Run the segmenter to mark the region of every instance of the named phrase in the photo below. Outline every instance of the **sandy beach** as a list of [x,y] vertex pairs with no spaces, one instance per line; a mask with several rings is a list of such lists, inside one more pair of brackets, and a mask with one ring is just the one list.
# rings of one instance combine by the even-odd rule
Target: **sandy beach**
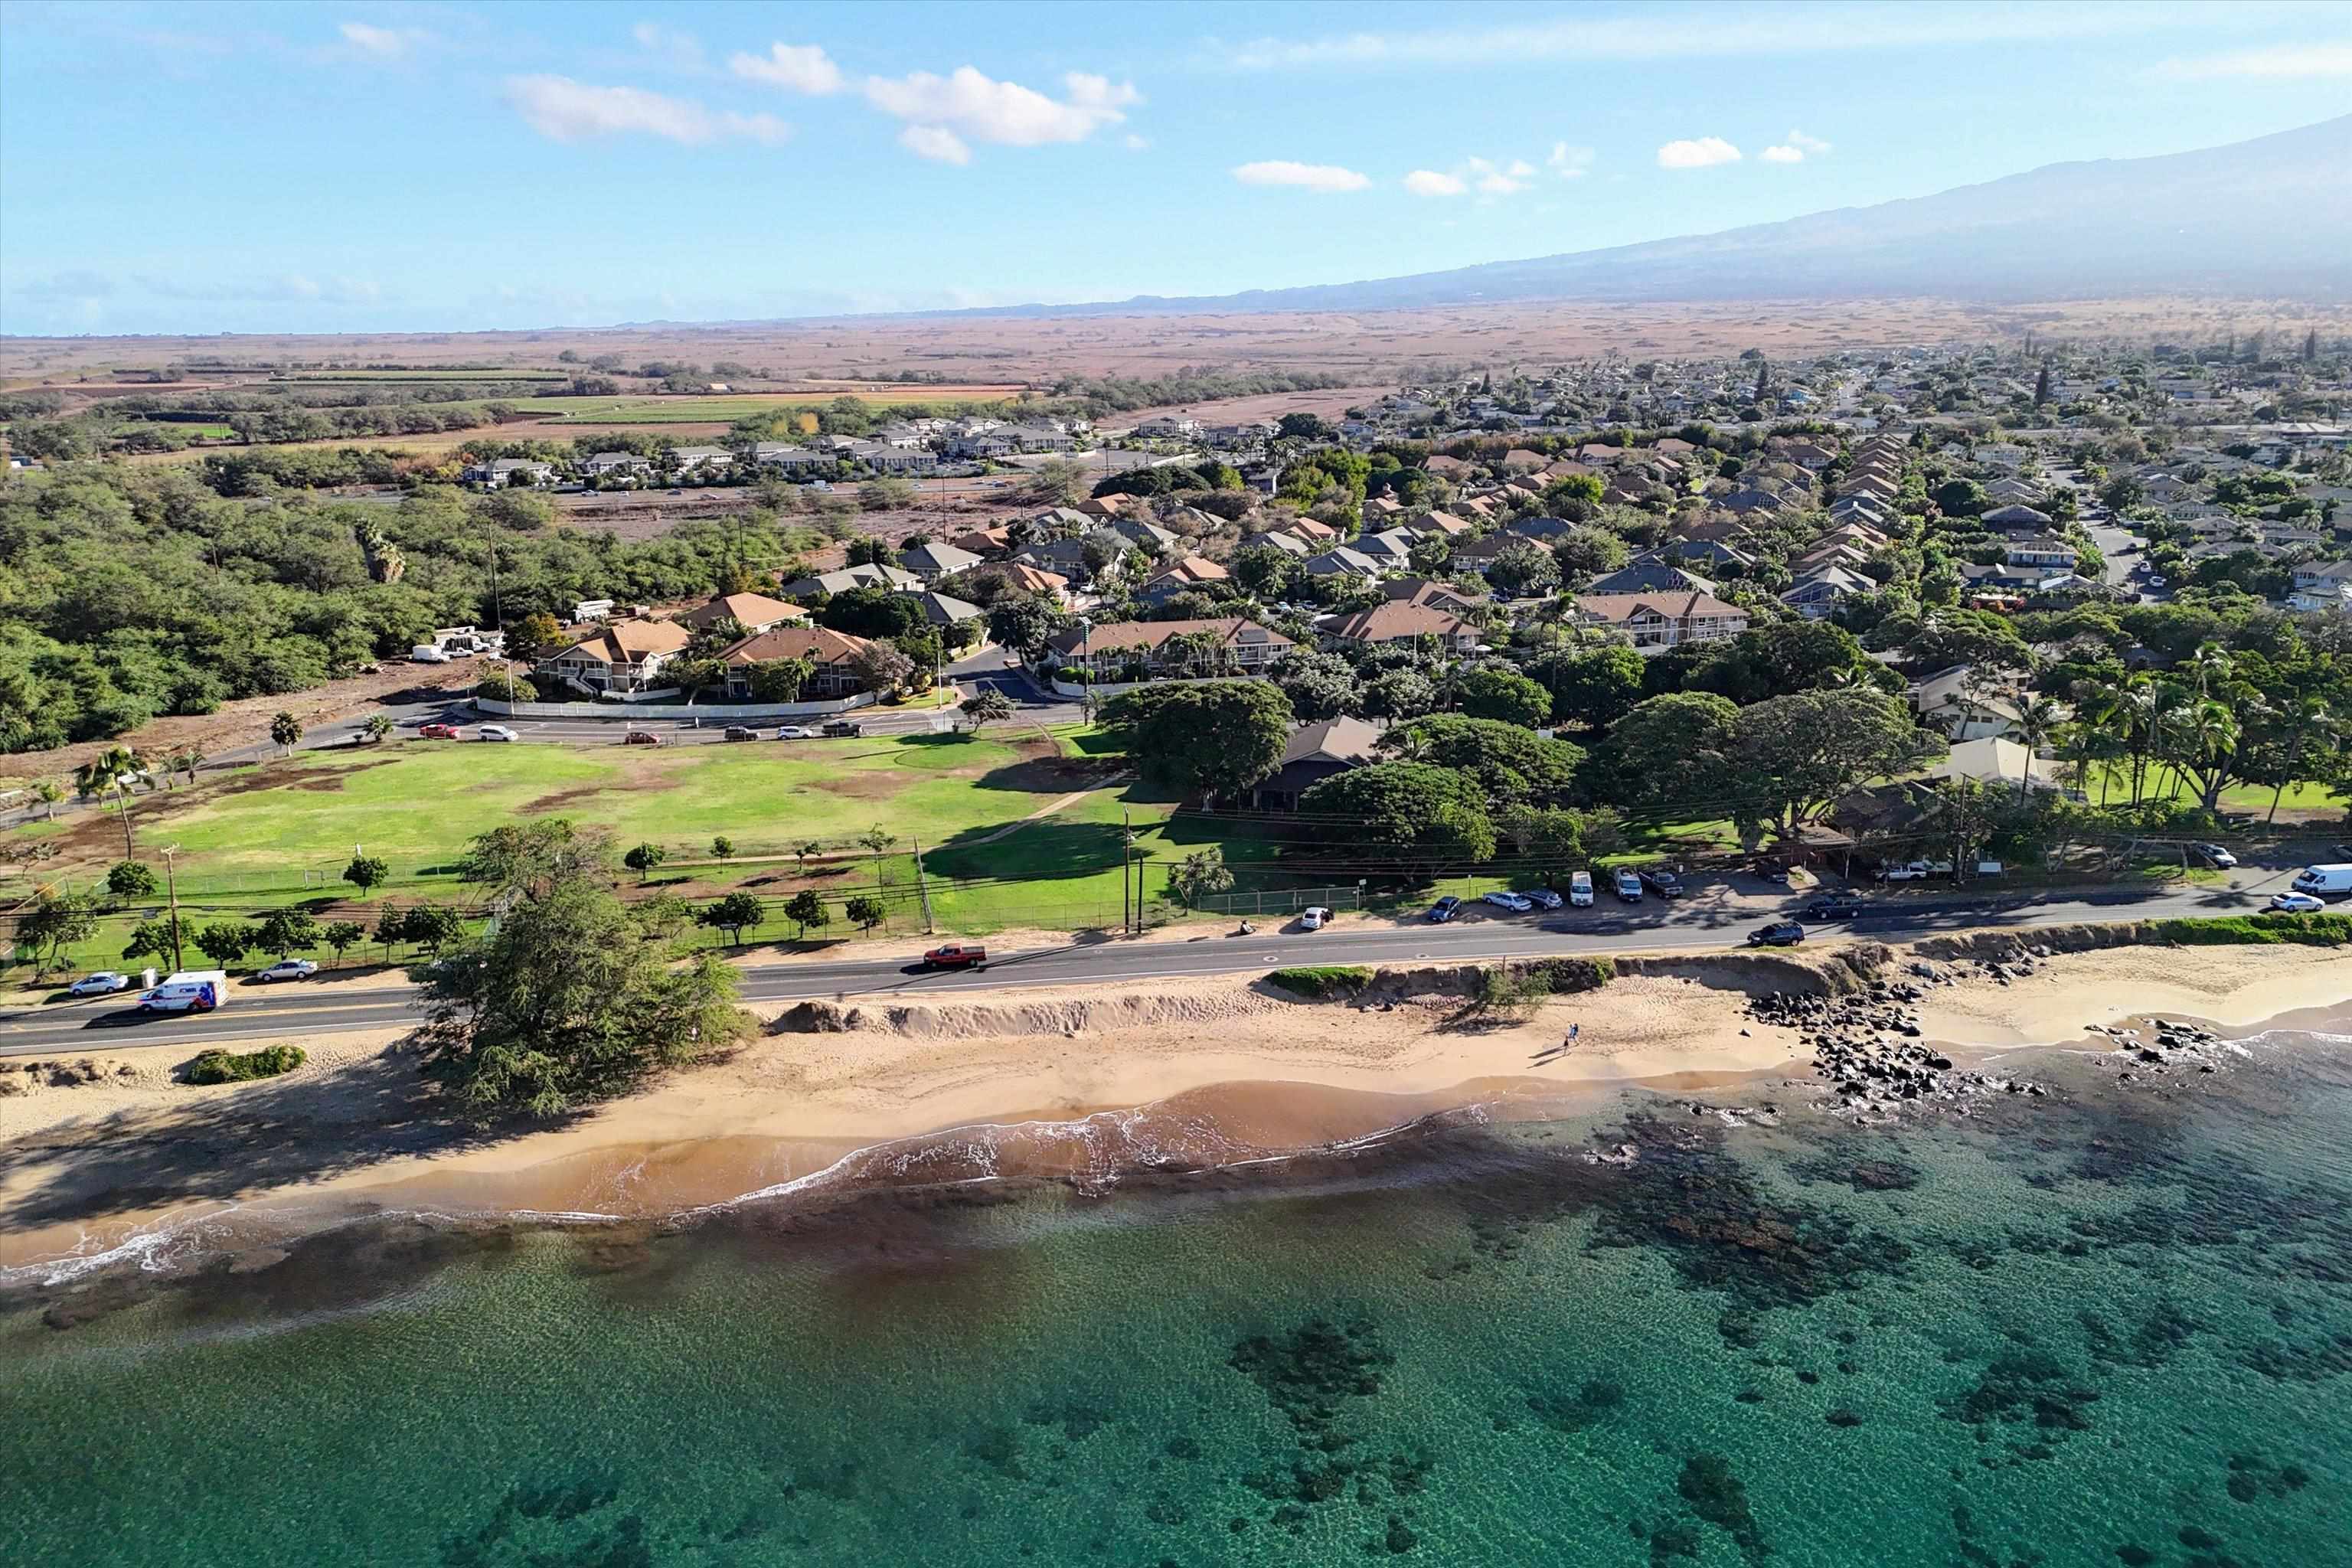
[[[1473,1106],[1497,1116],[1628,1083],[1685,1092],[1803,1074],[1805,1052],[1793,1031],[1748,1018],[1748,992],[1786,985],[1789,972],[1734,960],[1686,959],[1506,1017],[1485,1016],[1454,996],[1425,996],[1372,1006],[1297,1001],[1244,977],[1170,984],[1141,992],[1102,987],[979,994],[948,1006],[859,1006],[824,1033],[769,1028],[724,1058],[671,1074],[636,1095],[549,1128],[478,1135],[434,1116],[398,1035],[332,1037],[297,1072],[258,1084],[195,1088],[174,1082],[170,1052],[72,1058],[0,1076],[0,1266],[105,1249],[159,1224],[203,1215],[334,1215],[386,1209],[658,1216],[799,1183],[953,1180],[1017,1170],[1089,1180],[1143,1163],[1229,1163],[1363,1137],[1434,1112]],[[2117,948],[2054,957],[2007,984],[1974,973],[1932,991],[1921,1013],[1929,1038],[1985,1049],[2083,1039],[2087,1026],[2158,1012],[2228,1027],[2352,1000],[2352,958],[2335,949]]]

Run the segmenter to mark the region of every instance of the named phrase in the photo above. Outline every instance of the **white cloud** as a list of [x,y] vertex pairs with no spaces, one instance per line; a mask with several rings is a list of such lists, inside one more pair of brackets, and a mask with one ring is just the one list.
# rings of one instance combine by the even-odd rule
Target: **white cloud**
[[1669,142],[1657,149],[1656,161],[1659,167],[1676,170],[1697,168],[1739,161],[1742,155],[1736,146],[1718,137],[1708,136],[1701,138]]
[[902,129],[898,139],[902,145],[924,158],[961,166],[971,163],[971,152],[968,144],[952,132],[940,127],[909,124]]
[[506,97],[532,128],[551,140],[569,142],[605,135],[642,133],[692,145],[739,138],[773,144],[790,136],[790,126],[773,115],[715,112],[700,103],[631,87],[585,85],[566,77],[541,75],[509,78]]
[[1368,175],[1341,166],[1276,160],[1249,163],[1232,169],[1233,177],[1246,185],[1291,186],[1328,193],[1358,191],[1368,188],[1371,183]]
[[1123,139],[1123,144],[1128,150],[1139,152],[1148,150],[1152,146],[1151,139],[1130,132]]
[[843,73],[820,45],[795,46],[775,41],[765,57],[739,52],[730,57],[730,68],[737,76],[813,95],[824,95],[840,91],[846,83]]
[[1764,162],[1778,163],[1798,163],[1803,162],[1805,155],[1802,150],[1793,145],[1772,145],[1765,148],[1759,155]]
[[2279,79],[2352,77],[2352,42],[2281,45],[2168,59],[2150,68],[2149,76],[2167,80],[2197,80],[2239,78]]
[[1574,145],[1564,142],[1556,142],[1545,162],[1563,179],[1580,178],[1594,162],[1597,155],[1595,150],[1588,146]]
[[[872,105],[925,132],[924,144],[943,150],[950,141],[969,157],[967,140],[1004,145],[1027,146],[1082,142],[1102,129],[1124,122],[1124,110],[1143,100],[1131,83],[1114,84],[1104,77],[1072,71],[1063,79],[1067,97],[1060,100],[1016,83],[995,80],[966,65],[947,77],[919,71],[899,79],[867,78],[864,93]],[[918,152],[923,150],[903,134],[900,141]]]
[[1804,153],[1818,156],[1829,153],[1832,150],[1830,142],[1808,135],[1801,131],[1791,128],[1785,140],[1787,143]]
[[1486,159],[1475,157],[1467,160],[1464,166],[1465,175],[1481,195],[1497,196],[1514,194],[1526,188],[1525,175],[1533,174],[1532,168],[1522,162],[1515,162],[1507,170]]
[[1466,182],[1458,176],[1428,170],[1416,170],[1405,176],[1403,182],[1405,188],[1414,195],[1426,197],[1449,197],[1464,194],[1467,188]]
[[673,30],[653,22],[640,22],[632,28],[632,37],[653,62],[681,73],[698,74],[708,68],[700,41],[691,34]]
[[1563,59],[1641,60],[1788,56],[2136,36],[2161,29],[2212,28],[2222,14],[2237,19],[2250,7],[2241,5],[2223,14],[2211,7],[2144,0],[2093,7],[2008,3],[1900,6],[1821,5],[1710,14],[1704,26],[1665,26],[1643,14],[1595,18],[1582,14],[1527,25],[1386,33],[1363,31],[1315,37],[1210,44],[1213,58],[1235,68],[1263,70],[1344,65],[1412,69]]
[[344,40],[362,53],[380,58],[394,59],[404,58],[428,37],[422,30],[409,28],[383,28],[359,22],[343,22],[338,30]]

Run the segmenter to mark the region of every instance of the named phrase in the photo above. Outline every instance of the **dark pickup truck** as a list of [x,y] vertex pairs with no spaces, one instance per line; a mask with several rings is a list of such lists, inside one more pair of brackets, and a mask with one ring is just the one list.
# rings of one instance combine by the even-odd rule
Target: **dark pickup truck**
[[949,944],[925,952],[923,958],[924,965],[938,969],[956,968],[980,969],[985,967],[987,957],[984,946],[971,944]]
[[822,734],[826,737],[862,737],[864,725],[859,721],[835,720],[825,722],[822,727]]

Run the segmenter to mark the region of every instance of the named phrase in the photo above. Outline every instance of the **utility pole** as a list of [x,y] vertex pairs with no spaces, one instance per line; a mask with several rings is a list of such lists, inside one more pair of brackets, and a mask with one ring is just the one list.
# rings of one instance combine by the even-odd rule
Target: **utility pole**
[[1128,827],[1129,811],[1122,809],[1121,847],[1122,931],[1129,931],[1132,925],[1131,905],[1129,896],[1130,835]]
[[927,936],[934,934],[933,912],[928,894],[928,886],[919,838],[912,841],[914,865],[918,874],[919,890]]
[[173,968],[176,973],[184,968],[181,944],[181,930],[177,910],[174,858],[178,846],[173,845],[159,850],[166,861],[169,915],[168,930],[172,938],[173,955]]

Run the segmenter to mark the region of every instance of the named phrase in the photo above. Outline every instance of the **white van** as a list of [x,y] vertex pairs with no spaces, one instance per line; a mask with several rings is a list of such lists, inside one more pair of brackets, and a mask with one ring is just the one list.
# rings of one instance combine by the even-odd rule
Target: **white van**
[[224,971],[174,972],[158,986],[140,996],[138,1010],[146,1013],[207,1013],[224,1005],[227,993],[227,976]]
[[451,655],[437,645],[414,645],[410,658],[412,661],[432,664],[439,664],[452,662]]
[[1571,874],[1568,902],[1573,907],[1581,908],[1591,908],[1594,902],[1594,888],[1589,870],[1576,870]]
[[2291,885],[2294,891],[2323,898],[2334,898],[2352,894],[2352,863],[2313,865],[2294,878]]

